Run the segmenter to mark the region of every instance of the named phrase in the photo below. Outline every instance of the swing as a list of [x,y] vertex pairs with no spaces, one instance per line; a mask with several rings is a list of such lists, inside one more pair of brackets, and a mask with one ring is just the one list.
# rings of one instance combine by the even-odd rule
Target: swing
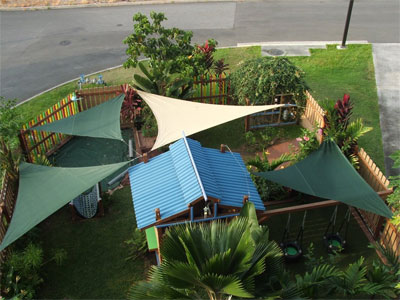
[[287,262],[294,262],[300,259],[303,254],[302,248],[303,236],[305,221],[307,213],[305,210],[304,214],[302,224],[295,240],[289,240],[290,232],[290,226],[291,214],[289,214],[287,222],[282,239],[280,246],[284,254],[284,256]]
[[[336,233],[335,230],[336,221],[338,206],[336,206],[332,215],[329,223],[324,234],[323,238],[325,246],[328,252],[340,252],[344,250],[347,245],[347,237],[348,227],[350,219],[350,206],[347,210],[344,218]],[[345,223],[346,223],[344,230],[344,235],[342,235],[343,228]]]

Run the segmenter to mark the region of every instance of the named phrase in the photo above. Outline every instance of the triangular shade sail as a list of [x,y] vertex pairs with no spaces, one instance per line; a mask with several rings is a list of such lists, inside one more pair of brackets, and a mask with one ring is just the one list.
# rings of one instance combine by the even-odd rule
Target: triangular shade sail
[[336,200],[355,207],[386,217],[391,218],[392,214],[389,208],[379,196],[358,173],[343,154],[337,145],[333,141],[327,140],[322,143],[319,149],[312,153],[305,159],[287,168],[275,171],[256,173],[254,174],[298,191],[315,196],[328,199]]
[[36,225],[76,197],[103,179],[129,163],[129,161],[120,163],[91,167],[70,168],[50,167],[26,163],[21,163],[19,169],[20,174],[18,196],[11,221],[5,236],[0,246],[0,251],[20,237]]
[[241,106],[235,105],[219,105],[198,103],[185,100],[180,100],[151,94],[141,91],[137,91],[142,98],[150,107],[156,118],[158,126],[158,136],[152,150],[156,149],[182,138],[182,131],[188,136],[215,126],[258,112],[274,109],[284,105]]
[[50,123],[45,124],[41,126],[33,127],[32,130],[62,133],[71,135],[92,137],[116,139],[118,140],[122,140],[120,125],[120,114],[122,103],[124,99],[124,94],[122,94],[106,102],[84,111],[63,119]]

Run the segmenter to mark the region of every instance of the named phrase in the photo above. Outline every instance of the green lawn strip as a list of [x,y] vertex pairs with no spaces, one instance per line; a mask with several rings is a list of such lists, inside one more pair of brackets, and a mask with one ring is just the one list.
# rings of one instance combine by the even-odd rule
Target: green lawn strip
[[373,130],[359,140],[359,145],[364,148],[381,170],[384,171],[384,161],[381,129],[380,131],[378,98],[376,87],[371,45],[348,45],[347,50],[339,50],[333,45],[329,45],[327,49],[311,49],[311,57],[290,57],[290,60],[303,70],[306,74],[306,80],[311,88],[311,93],[317,101],[323,101],[327,99],[334,100],[341,99],[345,93],[349,94],[354,105],[353,114],[352,119],[359,118],[363,119],[365,126],[373,127]]
[[130,238],[136,226],[129,186],[114,193],[111,198],[105,201],[105,217],[76,221],[72,221],[69,207],[65,207],[44,221],[41,225],[42,232],[41,237],[45,249],[64,248],[68,251],[68,257],[63,266],[58,267],[53,264],[45,265],[44,270],[44,284],[38,295],[39,298],[54,299],[125,299],[129,287],[135,282],[145,278],[145,261],[142,257],[134,261],[124,259],[129,255],[128,246],[123,242]]
[[260,57],[261,55],[261,46],[253,46],[251,47],[247,47],[227,48],[217,49],[214,55],[214,60],[224,59],[224,63],[229,65],[229,72],[235,71],[240,65],[242,63],[246,60],[253,58]]

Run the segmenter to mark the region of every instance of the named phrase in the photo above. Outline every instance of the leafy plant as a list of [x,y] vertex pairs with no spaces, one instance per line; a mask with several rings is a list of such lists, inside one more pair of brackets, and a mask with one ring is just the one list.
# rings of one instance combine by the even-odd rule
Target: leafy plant
[[301,108],[305,106],[305,96],[304,92],[309,88],[304,79],[304,73],[286,58],[280,57],[264,57],[245,61],[238,70],[231,74],[231,84],[234,96],[240,105],[246,105],[246,98],[250,99],[250,103],[255,105],[260,104],[272,104],[275,95],[293,93],[297,105]]
[[44,265],[53,261],[60,267],[67,257],[67,253],[65,249],[55,249],[52,256],[46,261],[43,259],[45,258],[43,250],[39,245],[30,242],[21,250],[13,251],[5,263],[1,267],[1,272],[7,276],[1,276],[1,294],[14,299],[31,299],[35,297],[36,290],[43,282],[43,280],[40,273],[41,269]]
[[[400,231],[400,175],[394,175],[396,176],[391,176],[389,177],[390,181],[390,187],[393,188],[393,193],[391,194],[387,197],[387,201],[394,211],[394,215],[391,221]],[[400,150],[396,150],[389,158],[393,159],[394,163],[392,168],[400,168]]]
[[134,73],[134,86],[144,91],[151,93],[165,96],[170,97],[184,99],[189,98],[193,94],[192,85],[193,78],[182,78],[182,75],[178,73],[171,74],[169,67],[166,68],[160,71],[160,70],[153,68],[149,71],[141,61],[138,65],[144,76]]
[[156,119],[149,106],[145,103],[143,104],[142,115],[143,121],[144,123],[142,128],[142,132],[143,136],[148,137],[153,137],[157,135],[158,131],[158,127]]
[[282,137],[283,133],[282,128],[276,127],[266,127],[265,129],[253,131],[249,131],[245,133],[246,144],[247,148],[249,148],[254,151],[261,151],[271,146],[278,140]]
[[305,158],[310,154],[319,148],[320,145],[318,141],[316,136],[316,132],[313,132],[309,130],[303,128],[302,131],[302,135],[295,139],[298,141],[299,145],[299,150],[296,156],[296,160],[299,161],[303,160]]
[[221,60],[215,61],[213,70],[216,76],[219,77],[223,74],[229,69],[229,64],[225,64],[224,61],[224,59],[219,59]]
[[[257,188],[257,190],[262,200],[265,201],[279,200],[284,199],[288,195],[288,191],[278,184],[270,181],[264,178],[257,176],[251,174],[251,177]],[[258,172],[262,172],[273,171],[282,164],[286,162],[294,160],[294,156],[290,154],[282,154],[279,158],[274,160],[271,162],[268,161],[268,157],[266,152],[263,152],[262,158],[258,156],[251,160],[247,161],[247,166],[254,169]]]
[[0,176],[0,184],[6,170],[7,170],[10,176],[15,180],[18,178],[18,167],[21,156],[18,150],[19,144],[18,138],[17,138],[21,120],[20,116],[15,109],[12,108],[16,105],[16,100],[5,99],[4,97],[0,96],[0,165],[1,169]]
[[361,119],[357,119],[351,122],[349,122],[352,112],[353,105],[350,101],[350,95],[345,94],[342,100],[338,100],[333,108],[328,108],[324,117],[324,123],[323,134],[325,138],[333,139],[341,149],[344,154],[349,160],[355,168],[358,168],[358,160],[355,154],[357,150],[358,139],[373,129],[370,127],[365,127]]
[[147,243],[145,233],[136,228],[133,232],[132,237],[124,242],[125,244],[129,246],[129,254],[126,260],[134,260],[144,255],[147,251]]
[[161,23],[167,19],[163,13],[150,12],[150,16],[151,22],[148,17],[140,13],[133,15],[134,27],[134,32],[124,40],[124,44],[128,45],[126,52],[128,58],[124,65],[126,68],[138,66],[139,57],[143,56],[149,59],[149,64],[150,68],[162,73],[167,69],[171,74],[179,73],[182,68],[182,64],[189,64],[189,57],[195,48],[191,45],[191,39],[194,34],[190,31],[186,31],[176,28],[164,28]]
[[208,298],[213,300],[225,298],[229,299],[233,296],[244,298],[251,298],[256,292],[256,277],[264,273],[267,265],[278,268],[282,266],[282,254],[277,244],[269,240],[269,232],[265,226],[259,226],[253,203],[246,203],[242,209],[241,216],[228,223],[222,222],[213,222],[209,224],[201,224],[193,223],[169,228],[164,237],[161,249],[163,260],[160,266],[151,268],[148,282],[142,282],[132,288],[129,295],[129,299],[167,299]]

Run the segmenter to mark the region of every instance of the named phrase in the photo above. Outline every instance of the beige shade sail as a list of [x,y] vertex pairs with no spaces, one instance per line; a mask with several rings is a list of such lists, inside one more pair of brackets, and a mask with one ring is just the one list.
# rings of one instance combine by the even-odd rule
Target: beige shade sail
[[181,138],[183,132],[188,136],[221,124],[252,114],[264,111],[278,108],[284,106],[283,104],[275,105],[242,106],[236,105],[221,105],[198,103],[185,100],[181,100],[152,94],[141,91],[137,91],[141,97],[150,107],[156,118],[158,126],[158,136],[152,150],[156,149],[175,141]]

